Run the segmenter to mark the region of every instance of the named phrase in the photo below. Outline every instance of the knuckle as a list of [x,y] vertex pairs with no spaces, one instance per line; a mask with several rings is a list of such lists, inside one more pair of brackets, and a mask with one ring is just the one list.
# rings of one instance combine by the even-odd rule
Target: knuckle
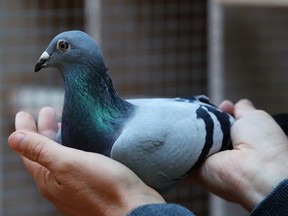
[[50,192],[46,186],[47,185],[41,184],[39,185],[38,186],[38,190],[42,196],[46,197],[47,198],[51,197],[51,193]]
[[43,143],[40,143],[42,142],[38,140],[34,142],[33,145],[29,145],[28,152],[29,157],[30,155],[31,160],[37,162],[41,161],[42,158],[46,158],[42,155],[44,154],[43,147],[44,149]]

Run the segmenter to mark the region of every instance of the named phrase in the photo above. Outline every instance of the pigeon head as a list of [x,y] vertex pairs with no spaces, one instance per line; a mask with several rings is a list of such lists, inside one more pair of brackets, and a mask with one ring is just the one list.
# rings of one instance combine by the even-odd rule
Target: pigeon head
[[77,65],[81,65],[86,64],[88,67],[92,65],[97,65],[101,67],[106,68],[102,54],[94,39],[87,34],[81,31],[76,30],[70,31],[63,32],[57,35],[50,43],[45,51],[43,52],[35,66],[35,72],[37,72],[44,68],[49,67],[54,67],[58,69],[63,73],[72,69]]

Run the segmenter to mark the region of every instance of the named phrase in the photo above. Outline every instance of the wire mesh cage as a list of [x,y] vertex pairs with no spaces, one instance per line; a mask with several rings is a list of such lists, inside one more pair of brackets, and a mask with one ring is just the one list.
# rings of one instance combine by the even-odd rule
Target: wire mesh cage
[[[58,72],[53,69],[49,69],[33,74],[34,65],[52,38],[60,32],[73,29],[84,30],[94,37],[102,49],[110,74],[119,93],[124,97],[146,97],[159,96],[164,97],[185,96],[206,93],[207,82],[206,77],[206,47],[207,23],[206,1],[198,0],[181,0],[144,1],[88,0],[84,1],[74,0],[45,0],[41,1],[23,0],[5,0],[0,2],[0,57],[1,119],[1,170],[0,174],[1,186],[1,194],[0,213],[5,216],[14,215],[57,215],[53,206],[40,196],[32,179],[25,170],[20,160],[7,146],[7,137],[14,129],[14,116],[17,111],[22,110],[30,112],[36,116],[40,108],[47,105],[55,107],[60,117],[63,98],[63,82]],[[180,203],[192,209],[198,215],[208,215],[207,200],[207,194],[200,188],[180,185],[164,195],[168,201]]]

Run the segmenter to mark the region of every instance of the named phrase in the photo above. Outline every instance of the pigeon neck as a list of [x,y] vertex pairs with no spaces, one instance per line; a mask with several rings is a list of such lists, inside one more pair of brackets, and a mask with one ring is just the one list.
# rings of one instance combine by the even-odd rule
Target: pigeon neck
[[65,94],[64,105],[62,115],[61,136],[62,134],[62,144],[66,146],[87,151],[100,153],[109,156],[113,144],[120,134],[123,125],[131,114],[133,113],[133,105],[120,98],[116,93],[113,87],[112,82],[106,72],[101,75],[97,74],[95,76],[96,71],[92,74],[88,74],[89,70],[81,70],[74,68],[63,74],[65,85]]
[[[75,68],[66,73],[64,73],[65,91],[64,111],[73,112],[78,112],[77,115],[82,116],[87,116],[93,115],[94,120],[102,124],[97,124],[98,126],[102,125],[104,131],[108,124],[109,126],[109,122],[113,122],[114,120],[119,118],[123,118],[128,115],[132,108],[133,109],[132,105],[118,96],[114,88],[111,80],[105,70],[103,73],[98,73],[94,71],[90,73],[89,70],[80,70]],[[65,106],[69,108],[75,110],[65,110]]]
[[92,73],[85,71],[73,70],[73,69],[69,71],[70,74],[66,73],[64,76],[65,86],[65,102],[70,104],[78,104],[78,106],[82,107],[88,111],[93,112],[97,111],[99,117],[109,117],[113,118],[117,117],[117,114],[125,113],[128,110],[130,110],[132,105],[118,96],[113,86],[112,81],[106,72],[100,74],[96,72]]

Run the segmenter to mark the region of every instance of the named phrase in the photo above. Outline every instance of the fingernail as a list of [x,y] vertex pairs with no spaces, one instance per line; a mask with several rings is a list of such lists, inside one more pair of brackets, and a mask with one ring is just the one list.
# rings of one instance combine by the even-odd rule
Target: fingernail
[[27,138],[27,135],[21,132],[14,132],[8,139],[8,140],[9,145],[14,151],[21,152],[21,145],[26,142]]

